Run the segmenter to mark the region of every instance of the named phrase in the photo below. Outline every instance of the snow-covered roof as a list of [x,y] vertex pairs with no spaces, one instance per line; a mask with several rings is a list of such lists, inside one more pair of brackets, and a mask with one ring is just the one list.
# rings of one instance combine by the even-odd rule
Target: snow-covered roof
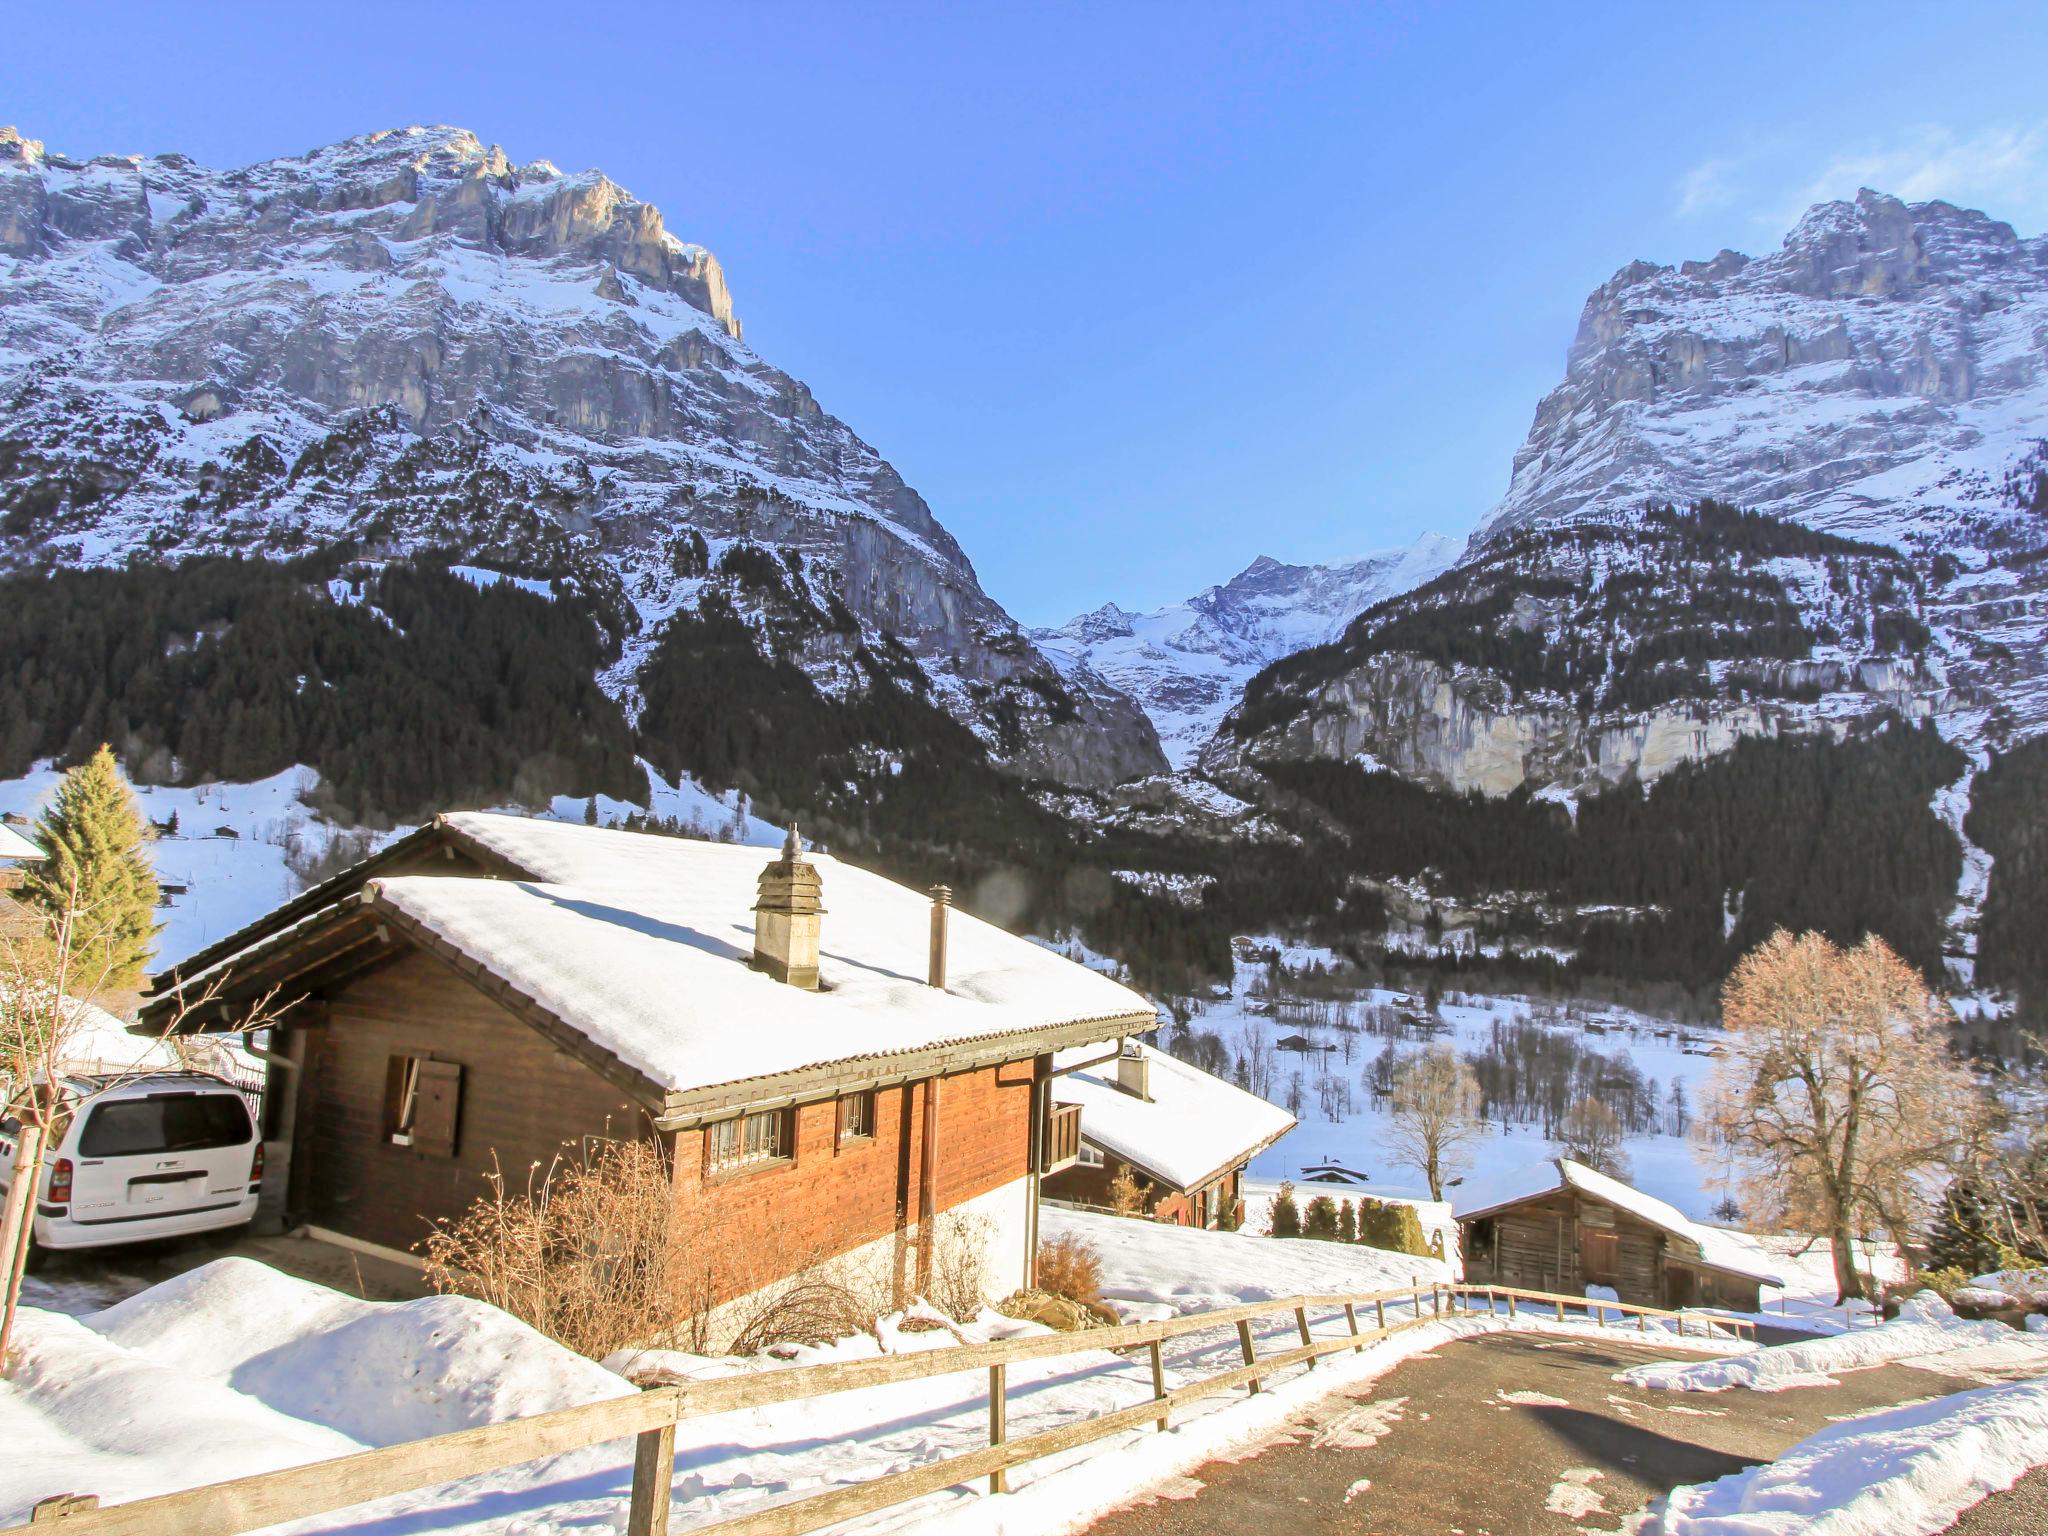
[[1556,1158],[1467,1181],[1453,1207],[1458,1220],[1465,1222],[1532,1198],[1568,1188],[1624,1211],[1649,1224],[1698,1245],[1704,1263],[1775,1286],[1783,1287],[1785,1278],[1739,1235],[1695,1222],[1673,1206],[1570,1158]]
[[[1286,1111],[1219,1078],[1137,1041],[1131,1044],[1147,1058],[1149,1099],[1141,1099],[1117,1087],[1117,1063],[1113,1060],[1056,1078],[1054,1100],[1082,1105],[1081,1137],[1088,1142],[1186,1190],[1272,1143],[1297,1123]],[[1099,1055],[1101,1051],[1084,1048],[1055,1056],[1055,1070]]]
[[950,916],[948,980],[943,991],[927,985],[930,898],[891,880],[825,855],[809,855],[824,885],[818,992],[782,984],[751,967],[757,880],[767,857],[757,848],[488,813],[461,813],[441,819],[454,838],[528,878],[467,878],[458,874],[373,877],[364,888],[374,904],[451,949],[671,1094],[844,1062],[1102,1021],[1100,1039],[1113,1038],[1155,1014],[1141,994],[959,910]]
[[43,854],[40,847],[10,826],[0,822],[0,859],[42,860]]

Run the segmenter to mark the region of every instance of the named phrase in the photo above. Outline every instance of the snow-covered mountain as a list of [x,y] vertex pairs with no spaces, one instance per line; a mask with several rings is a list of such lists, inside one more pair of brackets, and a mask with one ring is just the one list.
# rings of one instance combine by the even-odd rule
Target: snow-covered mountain
[[1163,765],[1143,714],[1097,676],[1065,680],[980,586],[967,556],[881,455],[745,343],[719,262],[598,171],[566,175],[544,160],[518,165],[462,129],[415,126],[230,171],[208,170],[177,154],[74,160],[0,129],[0,571],[230,552],[284,557],[349,541],[366,562],[433,548],[470,564],[563,581],[604,615],[613,658],[603,684],[630,716],[638,711],[641,667],[670,621],[715,601],[743,618],[828,699],[861,692],[904,646],[925,691],[1011,769],[1079,784],[1107,784]]
[[[1730,252],[1675,268],[1633,262],[1588,299],[1562,384],[1542,401],[1504,500],[1483,520],[1460,569],[1362,616],[1336,645],[1282,662],[1250,685],[1252,700],[1220,731],[1203,764],[1226,774],[1266,758],[1366,757],[1446,786],[1504,792],[1525,783],[1572,788],[1641,777],[1726,750],[1742,736],[1850,726],[1894,711],[1933,717],[1974,751],[2048,729],[2048,236],[2024,239],[1986,215],[1935,202],[1910,206],[1869,191],[1810,210],[1776,253],[1755,260]],[[1703,522],[1665,519],[1644,509],[1712,499],[1782,520],[1777,529],[1713,513]]]
[[1303,566],[1261,557],[1236,576],[1185,601],[1135,615],[1111,603],[1053,629],[1033,630],[1032,637],[1044,653],[1076,679],[1097,673],[1139,702],[1149,716],[1175,769],[1188,768],[1241,695],[1248,680],[1273,661],[1336,638],[1354,617],[1375,604],[1426,583],[1454,565],[1464,549],[1463,541],[1432,533],[1407,546],[1378,551],[1351,560]]

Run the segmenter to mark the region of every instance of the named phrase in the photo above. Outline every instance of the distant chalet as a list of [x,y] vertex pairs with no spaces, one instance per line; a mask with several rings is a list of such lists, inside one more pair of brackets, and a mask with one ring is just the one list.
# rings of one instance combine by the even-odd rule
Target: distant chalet
[[584,1138],[654,1138],[671,1157],[677,1207],[689,1222],[718,1224],[760,1258],[733,1296],[779,1280],[794,1261],[846,1256],[892,1265],[899,1292],[923,1284],[936,1217],[959,1211],[985,1239],[992,1296],[1032,1280],[1040,1176],[1049,1163],[1054,1053],[1151,1029],[1155,1010],[1137,993],[1049,951],[875,874],[790,844],[764,867],[762,850],[494,814],[448,814],[159,977],[141,1012],[143,1030],[165,1028],[182,1000],[218,985],[218,997],[188,1028],[231,1030],[267,991],[290,1008],[274,1042],[266,1129],[285,1219],[329,1238],[405,1259],[435,1221],[459,1218],[498,1167],[514,1190]]
[[1284,1110],[1201,1069],[1134,1040],[1114,1052],[1064,1052],[1057,1061],[1059,1109],[1079,1111],[1078,1150],[1069,1165],[1056,1164],[1045,1185],[1047,1196],[1083,1205],[1108,1206],[1112,1182],[1127,1172],[1139,1190],[1140,1212],[1156,1220],[1185,1226],[1234,1228],[1244,1219],[1243,1179],[1250,1160],[1294,1128],[1297,1120]]
[[1475,1187],[1461,1188],[1455,1207],[1467,1280],[1582,1295],[1588,1286],[1609,1286],[1621,1302],[1658,1307],[1719,1306],[1750,1313],[1760,1310],[1760,1286],[1783,1287],[1784,1280],[1773,1260],[1744,1235],[1694,1222],[1670,1204],[1566,1157],[1487,1177]]

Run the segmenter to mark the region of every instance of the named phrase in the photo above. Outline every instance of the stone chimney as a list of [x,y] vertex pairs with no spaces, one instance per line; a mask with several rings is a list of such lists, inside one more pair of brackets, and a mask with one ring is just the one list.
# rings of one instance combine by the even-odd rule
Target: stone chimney
[[822,881],[814,866],[804,859],[794,823],[779,857],[762,870],[758,880],[754,966],[777,980],[805,990],[818,990]]
[[928,986],[942,990],[946,987],[949,913],[952,896],[951,887],[942,884],[931,887],[930,943],[928,965]]
[[1123,1045],[1117,1061],[1117,1084],[1121,1091],[1149,1102],[1149,1060],[1140,1044],[1133,1039]]

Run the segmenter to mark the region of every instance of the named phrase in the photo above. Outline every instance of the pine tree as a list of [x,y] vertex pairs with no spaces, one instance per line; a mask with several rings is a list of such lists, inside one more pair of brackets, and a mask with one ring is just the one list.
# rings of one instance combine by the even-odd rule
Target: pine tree
[[1337,1239],[1345,1243],[1356,1243],[1358,1232],[1355,1209],[1351,1200],[1347,1198],[1340,1202],[1337,1225]]
[[31,869],[20,887],[21,896],[46,910],[53,919],[75,905],[79,954],[97,988],[112,991],[139,986],[154,950],[159,885],[143,848],[144,822],[109,747],[103,744],[91,758],[66,774],[40,824],[38,838],[46,853],[45,861]]
[[1276,1238],[1299,1238],[1302,1234],[1301,1214],[1294,1198],[1294,1185],[1290,1182],[1283,1182],[1272,1206],[1270,1235]]

